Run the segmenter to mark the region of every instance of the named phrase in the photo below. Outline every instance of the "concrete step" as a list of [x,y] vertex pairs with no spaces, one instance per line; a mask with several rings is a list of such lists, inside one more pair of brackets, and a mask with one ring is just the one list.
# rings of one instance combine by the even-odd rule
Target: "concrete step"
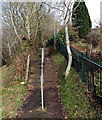
[[33,90],[34,89],[38,89],[39,88],[40,90],[40,83],[36,84],[38,83],[34,84],[36,83],[32,84],[28,84],[28,88]]
[[28,84],[37,84],[38,83],[39,85],[40,81],[31,81],[33,82],[29,81]]
[[40,76],[36,77],[29,77],[29,81],[39,81],[40,80]]

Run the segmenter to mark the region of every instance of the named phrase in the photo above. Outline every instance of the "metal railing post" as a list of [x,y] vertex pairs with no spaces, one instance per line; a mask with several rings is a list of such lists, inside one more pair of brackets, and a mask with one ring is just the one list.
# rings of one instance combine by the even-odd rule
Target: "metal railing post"
[[30,55],[28,55],[27,61],[27,65],[25,78],[25,83],[27,83],[28,79],[29,70],[30,60]]
[[41,106],[43,110],[44,108],[44,103],[43,92],[43,88],[44,76],[43,75],[44,69],[43,65],[44,67],[44,48],[42,48],[42,54],[41,67],[41,74],[40,78],[41,82]]

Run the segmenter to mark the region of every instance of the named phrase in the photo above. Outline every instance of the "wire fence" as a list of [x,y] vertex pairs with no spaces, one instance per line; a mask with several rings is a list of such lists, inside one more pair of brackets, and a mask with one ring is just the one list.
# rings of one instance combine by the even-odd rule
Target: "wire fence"
[[[90,59],[87,57],[87,54],[79,51],[73,47],[71,47],[72,55],[73,56],[72,67],[74,67],[77,72],[78,72],[81,77],[83,82],[88,86],[88,90],[92,92],[93,94],[98,96],[101,97],[102,97],[102,60],[98,59],[95,59],[94,57],[95,61],[95,62],[92,60],[93,58]],[[68,55],[67,51],[66,46],[65,44],[58,41],[57,42],[56,47],[61,54],[66,58],[67,61],[68,59]],[[49,41],[49,44],[53,44],[53,41]]]

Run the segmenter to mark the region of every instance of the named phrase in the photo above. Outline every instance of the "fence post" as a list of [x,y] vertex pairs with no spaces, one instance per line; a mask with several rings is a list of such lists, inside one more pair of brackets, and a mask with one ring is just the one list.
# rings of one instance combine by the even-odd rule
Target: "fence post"
[[[101,97],[102,95],[102,61],[101,61],[98,63],[91,58],[89,60],[87,53],[85,56],[85,53],[83,53],[72,47],[71,47],[73,58],[73,64],[75,68],[79,73],[81,77],[83,82],[86,82],[84,83],[88,86],[88,90],[94,92],[92,93],[97,94],[97,92],[100,92]],[[57,48],[61,54],[62,52],[64,53],[63,54],[66,58],[65,51],[64,52],[62,50],[62,49],[66,49],[67,48],[63,48],[61,45],[63,44],[61,42],[57,41]],[[95,80],[97,83],[97,80],[100,82],[99,88],[100,87],[99,89],[97,86],[96,84],[95,86]],[[98,78],[97,79],[97,74],[98,74]]]
[[87,77],[88,75],[87,79],[88,83],[87,81],[88,85],[88,90],[90,90],[90,67],[87,63]]
[[94,65],[92,63],[92,79],[93,89],[92,91],[95,95],[96,93],[96,87],[94,83],[95,82],[94,79]]
[[[82,72],[81,70],[82,74],[81,72],[82,76],[82,81],[85,82],[86,85],[85,76],[85,66],[83,58],[82,60]],[[83,52],[81,55],[83,56]]]
[[102,97],[102,71],[100,70],[101,71],[100,76],[100,94]]

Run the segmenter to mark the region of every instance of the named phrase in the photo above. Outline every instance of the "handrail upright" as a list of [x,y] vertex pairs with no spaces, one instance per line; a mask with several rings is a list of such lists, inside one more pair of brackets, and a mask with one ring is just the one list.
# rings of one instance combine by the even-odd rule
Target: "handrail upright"
[[28,55],[27,61],[27,65],[25,78],[25,84],[27,82],[28,78],[29,71],[30,61],[30,55]]
[[41,108],[44,109],[44,103],[43,92],[43,88],[44,76],[44,48],[42,48],[42,54],[41,67],[41,74],[40,78],[41,84]]

